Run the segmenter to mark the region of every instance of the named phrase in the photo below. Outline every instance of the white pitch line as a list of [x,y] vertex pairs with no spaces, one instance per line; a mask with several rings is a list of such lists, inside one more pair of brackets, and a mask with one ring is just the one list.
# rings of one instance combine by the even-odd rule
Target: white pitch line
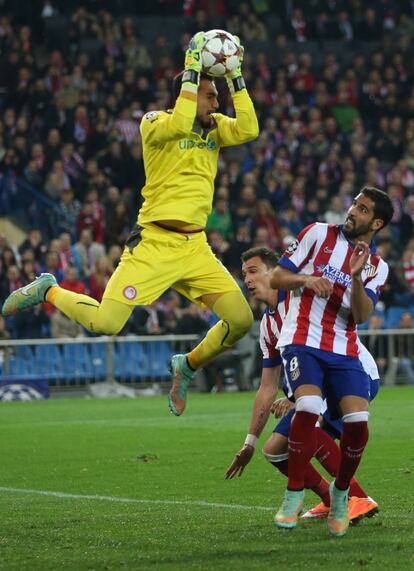
[[274,511],[275,508],[263,506],[255,506],[236,504],[227,504],[203,501],[163,500],[128,498],[113,496],[91,495],[74,494],[70,493],[31,489],[7,487],[0,487],[0,492],[10,493],[38,495],[66,499],[89,500],[104,501],[118,503],[136,504],[169,505],[180,505],[195,506],[227,509],[248,510],[257,510]]

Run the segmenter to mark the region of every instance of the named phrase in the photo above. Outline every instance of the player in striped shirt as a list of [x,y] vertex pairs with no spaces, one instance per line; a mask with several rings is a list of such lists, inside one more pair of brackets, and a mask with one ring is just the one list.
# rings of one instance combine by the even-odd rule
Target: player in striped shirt
[[365,322],[372,312],[387,278],[388,266],[376,253],[372,241],[376,233],[387,225],[392,218],[393,206],[387,194],[373,187],[364,187],[353,201],[343,226],[318,223],[309,226],[303,230],[281,259],[271,278],[272,288],[291,291],[289,308],[278,344],[283,359],[286,375],[296,402],[296,409],[289,436],[288,484],[283,503],[275,517],[276,526],[284,528],[295,528],[303,504],[304,494],[304,475],[316,448],[315,424],[322,409],[323,397],[327,398],[330,409],[336,406],[344,424],[341,440],[341,460],[337,476],[330,486],[331,507],[327,521],[330,533],[335,536],[344,536],[349,526],[348,495],[350,482],[360,462],[368,437],[368,409],[370,397],[369,381],[358,358],[357,324]]
[[[294,404],[286,398],[273,402],[278,390],[281,370],[281,359],[279,351],[276,346],[288,307],[288,296],[285,292],[273,290],[270,286],[270,278],[279,258],[276,253],[263,246],[247,250],[242,256],[242,271],[246,286],[253,297],[257,300],[267,304],[260,326],[260,345],[263,357],[261,383],[256,395],[249,431],[242,449],[238,452],[226,473],[226,480],[241,475],[253,456],[257,440],[260,436],[267,421],[272,408],[282,418],[265,444],[263,450],[266,459],[282,473],[287,475],[287,443],[291,420],[294,413]],[[324,416],[326,430],[317,429],[318,447],[315,456],[325,469],[332,475],[336,474],[339,464],[339,450],[330,434],[337,439],[342,431],[342,424],[340,420],[332,420],[327,409]],[[314,467],[310,464],[305,477],[305,487],[313,490],[321,499],[321,503],[307,512],[303,517],[318,519],[327,517],[330,499],[328,483]],[[351,485],[349,507],[350,519],[354,522],[378,512],[378,504],[362,490],[357,481],[353,478]],[[373,380],[374,393],[379,389],[378,371],[372,357],[365,348],[364,353],[364,368]],[[291,397],[287,387],[286,394]]]

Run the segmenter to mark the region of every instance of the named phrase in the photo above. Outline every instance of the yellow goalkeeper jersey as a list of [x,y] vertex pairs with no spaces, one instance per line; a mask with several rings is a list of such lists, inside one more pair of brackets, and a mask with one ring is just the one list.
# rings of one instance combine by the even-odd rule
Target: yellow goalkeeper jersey
[[148,112],[142,119],[141,130],[146,183],[142,190],[144,201],[138,215],[138,223],[142,225],[150,222],[166,220],[177,220],[204,227],[212,208],[214,181],[217,172],[218,156],[221,147],[241,144],[258,137],[258,123],[253,104],[245,88],[233,94],[233,101],[236,114],[235,119],[219,113],[213,113],[214,124],[205,138],[193,130],[196,113],[196,101],[179,95],[173,111]]

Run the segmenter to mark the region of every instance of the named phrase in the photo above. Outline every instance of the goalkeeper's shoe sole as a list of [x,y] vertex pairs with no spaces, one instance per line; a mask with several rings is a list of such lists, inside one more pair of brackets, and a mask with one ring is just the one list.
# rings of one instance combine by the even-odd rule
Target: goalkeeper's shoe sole
[[176,416],[180,416],[185,410],[187,392],[189,384],[194,377],[195,371],[190,369],[187,363],[187,358],[185,354],[176,354],[171,359],[170,367],[172,378],[172,387],[169,393],[168,400],[168,405],[171,412]]
[[45,294],[49,288],[58,285],[54,276],[49,273],[43,273],[32,282],[16,290],[9,295],[2,306],[2,315],[6,317],[35,306],[45,301]]
[[359,498],[354,496],[349,500],[348,506],[350,525],[357,525],[362,519],[374,517],[379,512],[379,508],[377,503],[371,497],[363,498]]

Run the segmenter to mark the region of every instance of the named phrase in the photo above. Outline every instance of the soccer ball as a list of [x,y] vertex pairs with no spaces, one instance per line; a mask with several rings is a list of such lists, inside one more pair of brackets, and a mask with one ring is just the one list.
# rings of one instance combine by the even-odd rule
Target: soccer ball
[[228,32],[220,29],[215,29],[205,33],[206,42],[201,52],[202,64],[203,72],[214,77],[219,77],[232,72],[236,69],[239,64],[241,51],[236,38]]

